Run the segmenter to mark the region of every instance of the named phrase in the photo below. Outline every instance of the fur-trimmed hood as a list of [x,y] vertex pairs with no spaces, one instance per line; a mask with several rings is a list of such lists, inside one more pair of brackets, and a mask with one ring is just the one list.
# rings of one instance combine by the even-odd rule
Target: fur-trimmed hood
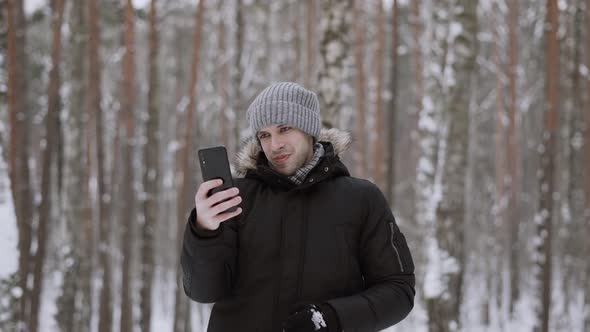
[[[255,170],[257,165],[257,160],[259,155],[262,150],[256,138],[254,136],[245,143],[238,153],[234,163],[236,174],[241,177],[245,175],[250,170]],[[350,133],[346,131],[334,128],[322,128],[319,139],[320,142],[327,142],[332,144],[335,155],[340,155],[349,148],[352,141]]]

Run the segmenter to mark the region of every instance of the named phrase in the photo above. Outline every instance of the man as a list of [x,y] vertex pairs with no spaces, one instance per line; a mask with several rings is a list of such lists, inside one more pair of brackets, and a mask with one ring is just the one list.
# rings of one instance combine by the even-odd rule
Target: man
[[[414,265],[405,239],[398,227],[387,203],[379,189],[369,181],[353,178],[338,157],[350,143],[350,135],[335,129],[321,130],[318,98],[315,94],[294,83],[284,82],[271,85],[259,94],[248,109],[248,122],[255,136],[239,153],[237,170],[243,177],[235,180],[235,187],[207,197],[208,191],[221,184],[221,180],[207,181],[199,187],[185,233],[181,260],[184,290],[192,300],[207,303],[215,302],[208,326],[209,332],[252,331],[271,332],[338,331],[377,331],[395,324],[405,318],[412,309],[415,292]],[[235,212],[225,212],[228,208],[240,205]]]

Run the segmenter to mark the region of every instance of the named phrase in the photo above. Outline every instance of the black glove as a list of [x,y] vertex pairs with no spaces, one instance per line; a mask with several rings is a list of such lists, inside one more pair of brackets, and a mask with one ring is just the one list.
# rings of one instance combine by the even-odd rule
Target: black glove
[[311,304],[307,304],[300,307],[292,313],[283,324],[283,332],[341,332],[340,323],[337,315],[334,309],[328,304],[321,304],[317,305]]

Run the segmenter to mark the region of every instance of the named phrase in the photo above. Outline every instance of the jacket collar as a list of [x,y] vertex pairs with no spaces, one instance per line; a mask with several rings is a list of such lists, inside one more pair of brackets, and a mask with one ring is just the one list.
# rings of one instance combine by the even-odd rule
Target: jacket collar
[[235,163],[235,169],[238,177],[256,178],[285,189],[304,188],[319,182],[327,178],[334,176],[349,175],[348,170],[340,160],[339,156],[348,149],[351,143],[351,136],[348,132],[334,128],[328,129],[325,128],[321,130],[319,142],[323,144],[325,150],[325,154],[316,167],[310,173],[306,182],[299,186],[295,185],[284,176],[275,171],[268,165],[268,161],[255,137],[248,140],[238,153]]

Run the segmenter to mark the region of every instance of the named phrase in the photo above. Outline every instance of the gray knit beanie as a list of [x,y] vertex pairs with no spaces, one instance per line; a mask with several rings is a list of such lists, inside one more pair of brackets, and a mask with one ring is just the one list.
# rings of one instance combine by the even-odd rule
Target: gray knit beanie
[[255,135],[261,129],[270,125],[279,124],[284,124],[297,128],[318,140],[320,133],[321,125],[319,109],[319,102],[315,93],[304,88],[298,84],[290,82],[282,82],[272,84],[261,92],[255,99],[249,107],[247,111],[248,123]]

